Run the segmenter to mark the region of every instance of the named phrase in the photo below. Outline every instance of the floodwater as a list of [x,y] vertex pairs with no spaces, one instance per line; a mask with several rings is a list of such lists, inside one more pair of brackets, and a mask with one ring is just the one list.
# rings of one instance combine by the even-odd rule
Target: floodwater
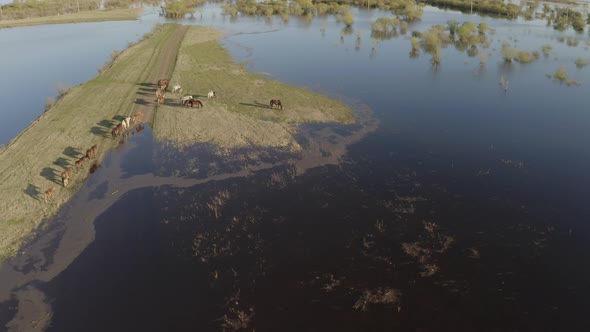
[[[364,132],[359,126],[308,125],[298,139],[310,150],[318,147],[319,154],[296,156],[254,148],[220,160],[203,144],[179,150],[163,142],[154,142],[148,127],[111,153],[83,188],[20,257],[2,267],[0,278],[11,277],[18,290],[1,290],[0,323],[8,323],[17,312],[27,312],[17,301],[31,288],[42,294],[39,302],[50,308],[49,331],[152,331],[282,330],[539,331],[588,330],[590,285],[590,209],[586,203],[590,193],[587,100],[588,68],[575,68],[576,57],[590,58],[586,45],[587,35],[555,31],[538,21],[509,21],[426,8],[423,19],[408,30],[423,30],[451,19],[486,22],[495,32],[486,65],[451,46],[444,49],[441,67],[434,69],[427,54],[411,60],[409,35],[371,42],[369,24],[385,12],[358,11],[354,28],[361,32],[361,46],[356,50],[357,31],[341,36],[342,27],[333,18],[289,21],[222,17],[216,5],[208,5],[185,23],[220,26],[231,33],[222,41],[236,59],[252,71],[269,73],[273,78],[342,99],[359,109],[369,109],[377,124]],[[530,64],[504,64],[499,55],[503,39],[529,52],[551,43],[552,53]],[[545,77],[562,66],[583,85],[568,87]],[[568,46],[560,37],[579,37],[579,46]],[[510,84],[507,92],[498,83],[503,76]]]

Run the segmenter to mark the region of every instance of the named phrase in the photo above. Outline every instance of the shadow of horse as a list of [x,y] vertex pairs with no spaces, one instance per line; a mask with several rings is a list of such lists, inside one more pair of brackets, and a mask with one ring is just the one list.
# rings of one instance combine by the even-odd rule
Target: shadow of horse
[[260,103],[255,101],[254,103],[240,103],[240,105],[256,107],[269,109],[270,107],[269,105]]
[[[90,131],[92,134],[103,137],[108,137],[108,133],[109,135],[111,130],[115,125],[115,121],[105,119],[97,123],[97,125],[91,128]],[[120,123],[120,120],[117,122]]]
[[[55,169],[54,169],[50,167],[46,167],[41,171],[40,175],[47,179],[48,180],[57,184],[62,184],[61,181],[61,177]],[[58,174],[59,176],[59,180],[56,178],[58,178]]]
[[137,100],[133,103],[140,105],[150,105],[150,102],[145,100],[146,99],[135,99]]
[[60,157],[56,161],[55,160],[53,164],[61,167],[65,169],[69,166],[72,166],[68,160],[62,157]]
[[[63,154],[69,157],[73,158],[77,158],[83,154],[79,149],[72,147],[68,147],[64,149]],[[60,159],[64,159],[62,158],[58,158],[58,160]],[[69,163],[66,164],[69,165]]]
[[145,82],[143,83],[137,83],[137,85],[144,87],[153,87],[157,85],[154,83]]
[[29,183],[27,187],[23,192],[32,198],[39,201],[41,200],[40,195],[41,195],[40,188],[30,183]]
[[91,133],[95,135],[103,137],[107,137],[107,135],[108,131],[103,128],[99,127],[92,127],[90,130]]

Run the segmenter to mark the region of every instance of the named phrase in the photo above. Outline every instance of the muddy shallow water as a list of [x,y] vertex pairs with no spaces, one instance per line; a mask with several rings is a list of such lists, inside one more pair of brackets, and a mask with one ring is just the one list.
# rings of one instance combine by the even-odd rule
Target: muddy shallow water
[[[223,41],[238,61],[247,61],[249,70],[272,73],[274,77],[335,96],[346,96],[371,110],[372,121],[365,128],[307,125],[298,140],[307,149],[300,155],[254,148],[219,157],[206,144],[180,149],[166,142],[154,142],[148,127],[114,150],[71,202],[24,251],[0,270],[0,325],[49,327],[51,331],[110,330],[233,330],[239,327],[259,330],[307,330],[534,331],[590,329],[584,314],[589,313],[590,277],[589,177],[585,176],[590,165],[585,87],[567,87],[544,77],[563,64],[576,79],[590,82],[589,71],[573,67],[575,57],[587,54],[583,47],[569,48],[554,38],[572,34],[556,32],[537,22],[511,22],[428,9],[416,29],[451,19],[484,21],[497,30],[492,47],[498,48],[503,39],[523,39],[521,46],[530,50],[545,42],[554,44],[554,54],[529,65],[503,64],[492,49],[486,67],[451,47],[444,50],[442,67],[434,71],[426,54],[411,61],[407,36],[377,43],[373,51],[366,31],[377,12],[361,12],[355,25],[363,35],[361,49],[355,50],[355,34],[340,39],[340,25],[329,20],[322,33],[322,21],[285,23],[240,18],[236,29],[273,32],[229,36]],[[285,66],[283,59],[290,58],[290,47],[271,47],[284,40],[309,53]],[[203,22],[214,25],[230,24],[210,16],[213,7],[205,7]],[[501,76],[511,81],[507,93],[497,85]]]

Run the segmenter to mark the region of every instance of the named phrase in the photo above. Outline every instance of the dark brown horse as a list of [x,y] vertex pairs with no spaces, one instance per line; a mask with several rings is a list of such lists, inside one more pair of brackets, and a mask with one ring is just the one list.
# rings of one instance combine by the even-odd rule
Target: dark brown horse
[[276,100],[272,99],[270,102],[270,108],[272,109],[276,107],[277,108],[281,110],[283,109],[283,108],[282,104],[280,100]]
[[114,138],[120,135],[123,129],[122,125],[120,124],[118,124],[114,129],[113,127],[112,133],[111,131],[113,138]]
[[195,106],[199,108],[202,108],[203,106],[202,102],[200,100],[196,99],[190,99],[185,101],[184,102],[184,106],[187,107],[190,105],[191,108]]

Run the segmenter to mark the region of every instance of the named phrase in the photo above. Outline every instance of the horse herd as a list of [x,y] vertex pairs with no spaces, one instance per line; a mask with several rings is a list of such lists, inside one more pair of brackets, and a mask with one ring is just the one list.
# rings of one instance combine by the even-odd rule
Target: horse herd
[[[94,144],[93,146],[86,150],[86,153],[74,163],[76,168],[79,169],[83,168],[84,162],[85,160],[96,159],[96,152],[98,148],[98,144]],[[65,170],[61,174],[61,178],[63,187],[67,187],[71,178],[73,170],[73,166],[67,166]],[[55,187],[52,187],[44,192],[44,197],[45,203],[52,198],[55,191]]]
[[[131,125],[140,121],[143,116],[143,112],[138,112],[131,117],[126,117],[112,129],[111,134],[113,138],[115,138],[122,134],[125,135],[125,130],[129,129]],[[171,80],[165,79],[161,79],[157,81],[158,87],[156,91],[156,100],[158,104],[162,104],[165,100],[164,94],[167,90]],[[86,150],[86,154],[76,161],[75,164],[76,169],[83,169],[84,161],[96,158],[96,152],[98,148],[98,144],[96,144]],[[191,95],[185,95],[180,98],[180,104],[186,107],[195,107],[202,108],[203,104],[201,100],[195,98]],[[63,187],[67,187],[71,178],[73,170],[73,166],[67,166],[61,174],[61,178]],[[283,106],[281,101],[277,99],[272,99],[269,104],[269,108],[283,110]],[[45,203],[52,198],[56,188],[52,187],[43,193]],[[171,90],[172,93],[178,93],[182,94],[182,86],[176,83]],[[210,90],[207,95],[207,99],[211,99],[217,97],[217,92]],[[138,133],[143,127],[137,129]]]
[[[156,91],[156,102],[160,104],[164,103],[165,99],[164,95],[171,81],[167,79],[159,79],[158,82],[158,88]],[[195,98],[191,95],[185,95],[180,98],[180,104],[188,108],[190,106],[192,109],[193,107],[202,108],[204,103],[200,100]],[[281,101],[277,99],[270,100],[269,108],[273,109],[275,108],[283,110],[283,106]],[[170,92],[174,93],[178,93],[182,94],[182,88],[180,84],[175,84]],[[217,92],[210,90],[207,95],[207,99],[211,99],[217,96]]]

